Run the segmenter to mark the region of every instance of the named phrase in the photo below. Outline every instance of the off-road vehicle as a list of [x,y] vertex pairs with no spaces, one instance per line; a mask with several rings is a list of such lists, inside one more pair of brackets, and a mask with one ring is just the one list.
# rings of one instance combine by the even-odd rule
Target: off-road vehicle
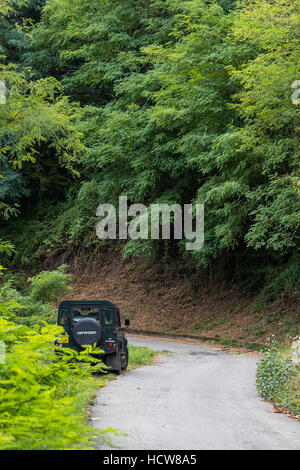
[[125,326],[121,327],[120,315],[119,308],[112,302],[105,300],[73,300],[71,301],[62,301],[59,306],[57,323],[64,328],[64,333],[56,339],[55,344],[59,347],[66,347],[80,351],[84,350],[84,346],[89,345],[95,345],[104,352],[99,356],[105,364],[118,373],[122,370],[126,370],[128,363],[128,352],[127,341],[124,330],[129,326],[130,322],[127,318],[125,321]]

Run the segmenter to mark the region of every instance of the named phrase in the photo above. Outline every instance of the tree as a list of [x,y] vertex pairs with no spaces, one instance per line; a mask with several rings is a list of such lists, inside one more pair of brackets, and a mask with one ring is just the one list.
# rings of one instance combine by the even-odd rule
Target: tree
[[[80,110],[77,105],[69,102],[68,98],[61,95],[61,87],[58,81],[51,77],[37,79],[28,67],[21,70],[18,64],[7,63],[6,57],[2,57],[2,64],[0,75],[1,81],[6,87],[6,96],[0,107],[0,164],[3,170],[1,185],[2,193],[2,213],[6,218],[10,213],[15,215],[18,202],[21,197],[28,195],[28,190],[20,172],[24,164],[35,163],[37,159],[42,159],[41,148],[45,143],[52,152],[51,157],[56,157],[60,165],[67,168],[75,173],[74,164],[80,154],[85,148],[81,141],[81,135],[76,126],[78,120],[80,116]],[[14,4],[10,2],[6,2],[1,5],[0,21],[6,18],[12,9]],[[22,6],[25,2],[19,2],[16,6]],[[12,169],[17,171],[13,174]]]
[[64,84],[65,91],[77,100],[84,104],[102,105],[114,99],[114,85],[130,74],[148,67],[142,60],[141,48],[153,41],[160,43],[168,39],[168,33],[171,28],[172,21],[167,8],[169,2],[158,0],[125,0],[121,2],[117,0],[84,0],[80,1],[68,0],[52,0],[47,2],[42,14],[42,19],[33,32],[33,39],[34,51],[29,57],[32,65],[39,71],[56,77]]
[[[167,254],[169,263],[178,260],[198,275],[209,270],[231,278],[246,279],[247,285],[263,283],[266,278],[274,279],[285,265],[287,278],[296,280],[299,224],[299,107],[291,101],[291,84],[300,77],[299,62],[299,0],[249,0],[238,3],[220,0],[208,2],[196,0],[156,1],[87,1],[50,0],[43,9],[41,22],[34,27],[32,47],[24,56],[44,78],[35,82],[53,91],[51,96],[41,94],[38,109],[46,101],[56,108],[60,102],[65,110],[71,105],[65,97],[57,95],[57,83],[49,74],[61,80],[60,93],[67,93],[81,102],[81,111],[73,109],[75,120],[65,121],[59,135],[64,135],[55,152],[67,167],[76,151],[64,155],[64,141],[74,134],[68,132],[69,126],[81,133],[86,150],[80,157],[81,182],[72,184],[57,216],[47,224],[47,243],[94,247],[98,244],[95,232],[95,209],[99,203],[117,203],[120,195],[127,195],[129,202],[154,203],[205,203],[205,243],[202,249],[193,253],[184,252],[185,243],[149,241],[146,247],[135,241],[125,247],[125,252],[136,255],[148,253]],[[48,148],[57,139],[50,120],[33,141],[30,159],[44,138]],[[27,148],[18,135],[18,145],[9,147],[15,164],[27,159]]]

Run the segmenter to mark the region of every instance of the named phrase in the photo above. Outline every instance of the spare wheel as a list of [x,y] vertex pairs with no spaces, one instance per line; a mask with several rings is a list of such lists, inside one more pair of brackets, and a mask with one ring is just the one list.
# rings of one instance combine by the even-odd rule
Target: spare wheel
[[99,342],[100,338],[101,338],[102,328],[99,322],[92,318],[86,318],[79,320],[76,324],[74,328],[74,338],[77,343],[82,346],[87,345],[93,345]]

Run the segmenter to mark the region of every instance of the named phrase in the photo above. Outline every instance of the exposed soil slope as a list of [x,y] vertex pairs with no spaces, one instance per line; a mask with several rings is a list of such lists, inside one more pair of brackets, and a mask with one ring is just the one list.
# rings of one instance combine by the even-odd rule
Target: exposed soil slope
[[105,256],[94,265],[81,260],[80,264],[73,264],[71,269],[76,274],[76,279],[73,285],[74,292],[71,298],[86,299],[105,299],[110,300],[118,304],[124,318],[128,317],[131,321],[130,331],[149,332],[205,338],[240,344],[263,345],[267,337],[274,333],[282,340],[287,334],[294,335],[299,327],[300,307],[295,302],[288,305],[277,304],[270,305],[262,311],[258,312],[253,310],[254,298],[243,295],[233,288],[227,288],[209,287],[204,283],[197,294],[193,293],[185,281],[179,277],[175,277],[161,272],[161,268],[152,264],[145,260],[125,261],[114,252]]

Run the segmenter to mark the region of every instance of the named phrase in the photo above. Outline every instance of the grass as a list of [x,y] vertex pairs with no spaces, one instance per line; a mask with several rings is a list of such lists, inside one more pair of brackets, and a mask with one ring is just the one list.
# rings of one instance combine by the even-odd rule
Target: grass
[[153,364],[155,358],[158,353],[146,347],[139,347],[130,345],[128,346],[129,356],[129,362],[128,369],[130,370],[139,367]]
[[[90,407],[91,407],[96,396],[100,389],[110,381],[115,379],[116,375],[112,373],[105,373],[101,374],[95,374],[91,376],[86,376],[82,377],[78,376],[69,376],[67,381],[66,381],[56,389],[56,394],[57,398],[67,398],[72,397],[73,401],[73,410],[72,414],[76,416],[81,421],[83,430],[85,426],[89,426],[88,422],[91,415]],[[110,432],[103,430],[95,430],[95,434],[94,439],[98,440],[100,439],[110,445],[114,432]],[[81,450],[80,444],[76,449]],[[90,449],[94,449],[92,443]]]

